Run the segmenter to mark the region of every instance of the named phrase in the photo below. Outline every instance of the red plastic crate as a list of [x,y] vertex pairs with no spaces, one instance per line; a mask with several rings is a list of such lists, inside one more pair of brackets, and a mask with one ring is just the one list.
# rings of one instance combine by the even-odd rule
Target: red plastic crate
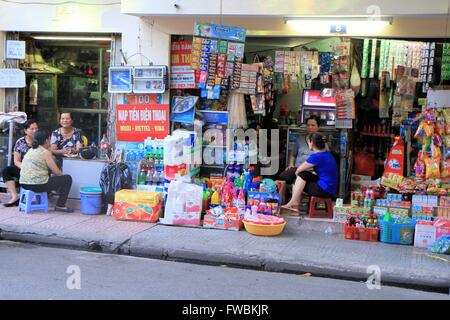
[[358,228],[355,226],[350,226],[346,224],[344,226],[344,235],[345,239],[356,240],[375,242],[379,242],[379,233],[380,229],[378,228]]

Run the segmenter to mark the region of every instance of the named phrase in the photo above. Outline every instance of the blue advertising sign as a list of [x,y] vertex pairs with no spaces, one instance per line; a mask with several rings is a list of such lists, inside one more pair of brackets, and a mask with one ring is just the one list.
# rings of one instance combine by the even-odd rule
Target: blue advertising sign
[[220,111],[200,111],[204,117],[204,121],[208,124],[227,124],[228,122],[228,112]]
[[245,42],[246,36],[246,29],[230,26],[220,25],[209,23],[201,23],[196,21],[194,29],[194,36],[209,38],[215,38],[224,40],[241,42]]
[[195,96],[174,96],[172,100],[171,115],[171,121],[185,123],[193,123],[195,114],[195,106],[199,98]]
[[132,67],[109,67],[109,80],[108,91],[111,93],[128,93],[132,92]]

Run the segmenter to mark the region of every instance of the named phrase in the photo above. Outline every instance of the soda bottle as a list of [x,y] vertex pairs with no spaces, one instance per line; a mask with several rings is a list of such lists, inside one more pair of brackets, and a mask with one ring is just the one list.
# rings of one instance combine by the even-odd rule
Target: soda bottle
[[100,142],[100,147],[101,159],[107,159],[108,155],[109,143],[105,133],[103,136]]
[[143,167],[142,167],[139,173],[138,178],[137,184],[145,184],[146,180],[146,173]]

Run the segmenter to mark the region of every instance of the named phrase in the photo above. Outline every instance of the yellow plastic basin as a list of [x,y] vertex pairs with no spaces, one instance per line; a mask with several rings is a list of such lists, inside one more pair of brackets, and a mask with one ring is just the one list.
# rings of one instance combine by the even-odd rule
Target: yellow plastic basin
[[256,224],[250,222],[246,222],[245,220],[243,221],[246,231],[251,234],[259,236],[275,236],[281,234],[286,224],[286,222],[279,224],[270,225]]

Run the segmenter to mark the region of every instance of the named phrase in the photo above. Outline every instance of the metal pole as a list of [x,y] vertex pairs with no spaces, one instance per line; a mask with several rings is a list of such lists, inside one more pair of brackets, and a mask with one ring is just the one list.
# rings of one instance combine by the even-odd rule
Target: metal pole
[[8,166],[11,166],[12,164],[12,153],[13,145],[12,147],[13,142],[14,126],[14,120],[9,120],[9,128],[8,147]]

